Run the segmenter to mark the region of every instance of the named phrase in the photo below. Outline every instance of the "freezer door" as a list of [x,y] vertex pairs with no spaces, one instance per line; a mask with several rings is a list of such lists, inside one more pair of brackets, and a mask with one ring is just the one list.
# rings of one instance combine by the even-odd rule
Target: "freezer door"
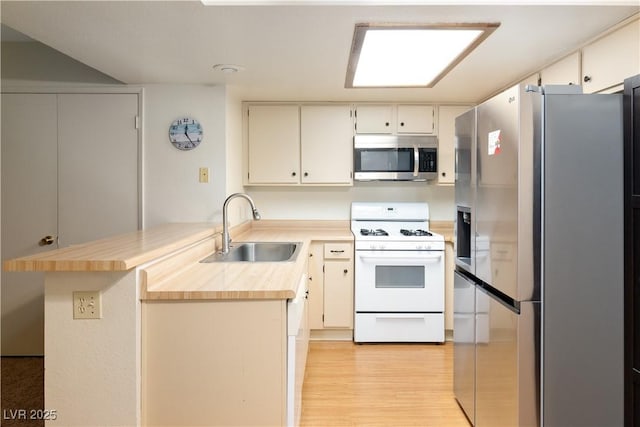
[[539,331],[537,326],[539,317],[539,303],[526,302],[520,305],[520,314],[477,286],[476,294],[476,404],[475,427],[539,427]]
[[455,271],[454,276],[454,329],[453,333],[454,343],[454,393],[457,400],[472,425],[475,423],[475,285],[459,273]]
[[543,426],[623,426],[623,362],[624,358],[623,231],[622,124],[621,120],[622,100],[619,95],[545,95],[545,132],[548,141],[545,145],[543,271]]

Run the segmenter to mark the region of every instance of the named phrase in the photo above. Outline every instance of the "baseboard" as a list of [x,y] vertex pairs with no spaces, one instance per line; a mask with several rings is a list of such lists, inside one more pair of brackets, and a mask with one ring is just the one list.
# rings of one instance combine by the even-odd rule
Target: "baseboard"
[[445,341],[448,342],[453,342],[453,330],[449,329],[445,329]]
[[310,330],[310,341],[353,341],[353,329],[324,329],[320,330]]

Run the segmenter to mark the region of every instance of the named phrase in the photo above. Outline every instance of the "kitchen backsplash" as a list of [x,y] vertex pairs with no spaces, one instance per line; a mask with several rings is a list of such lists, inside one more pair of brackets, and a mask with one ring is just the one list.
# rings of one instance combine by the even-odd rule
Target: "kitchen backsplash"
[[269,219],[299,219],[348,220],[350,216],[350,208],[351,202],[357,201],[386,202],[429,202],[431,219],[437,221],[453,221],[455,209],[454,202],[454,186],[441,186],[419,182],[360,182],[351,187],[245,187],[245,191],[252,196],[263,217]]

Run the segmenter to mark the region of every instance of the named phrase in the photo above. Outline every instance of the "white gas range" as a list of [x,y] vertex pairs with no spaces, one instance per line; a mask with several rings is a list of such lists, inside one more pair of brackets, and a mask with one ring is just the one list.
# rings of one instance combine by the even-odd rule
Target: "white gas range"
[[354,342],[444,342],[444,237],[429,231],[429,209],[427,203],[365,203],[353,202],[351,212],[351,229],[355,237],[355,311]]

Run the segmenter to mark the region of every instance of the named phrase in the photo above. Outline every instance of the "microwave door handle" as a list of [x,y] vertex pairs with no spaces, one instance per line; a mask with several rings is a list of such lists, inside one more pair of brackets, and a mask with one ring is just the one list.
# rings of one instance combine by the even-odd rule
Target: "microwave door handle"
[[413,175],[414,177],[418,177],[419,171],[420,156],[419,155],[419,148],[415,145],[413,146],[414,150],[414,168]]

